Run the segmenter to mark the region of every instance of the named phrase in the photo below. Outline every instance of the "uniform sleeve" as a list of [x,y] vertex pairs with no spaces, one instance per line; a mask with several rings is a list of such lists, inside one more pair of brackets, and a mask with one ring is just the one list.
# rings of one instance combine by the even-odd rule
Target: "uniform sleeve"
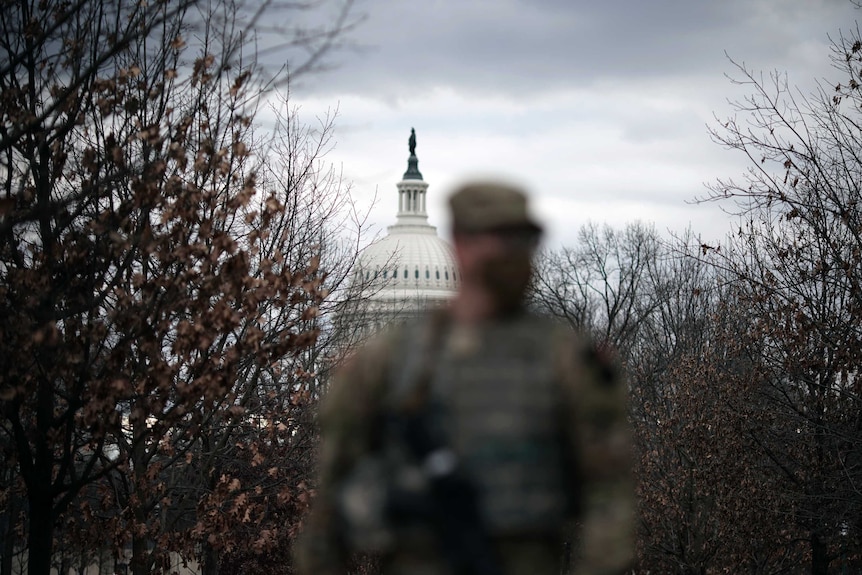
[[319,415],[321,439],[318,462],[317,491],[310,511],[294,549],[294,562],[299,575],[333,575],[345,572],[348,555],[337,522],[335,498],[337,487],[359,459],[371,450],[387,372],[387,350],[393,336],[382,336],[355,354],[335,376],[321,404]]
[[621,574],[634,567],[635,551],[635,488],[631,431],[627,415],[627,388],[612,358],[572,336],[566,339],[559,354],[559,371],[563,386],[568,438],[577,473],[573,489],[578,489],[579,516],[575,518],[579,536],[574,574],[583,575]]

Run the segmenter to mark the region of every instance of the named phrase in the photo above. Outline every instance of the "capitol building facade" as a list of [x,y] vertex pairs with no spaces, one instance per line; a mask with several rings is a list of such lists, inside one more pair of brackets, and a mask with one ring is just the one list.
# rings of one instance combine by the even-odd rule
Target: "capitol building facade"
[[368,246],[359,256],[355,280],[362,283],[365,294],[362,303],[367,319],[365,323],[373,331],[393,321],[405,320],[418,315],[425,309],[441,306],[455,295],[459,280],[453,250],[449,243],[438,236],[436,227],[429,224],[426,209],[426,201],[428,186],[418,168],[418,159],[415,152],[415,131],[410,131],[408,167],[397,187],[397,216],[395,224],[387,227],[387,235]]

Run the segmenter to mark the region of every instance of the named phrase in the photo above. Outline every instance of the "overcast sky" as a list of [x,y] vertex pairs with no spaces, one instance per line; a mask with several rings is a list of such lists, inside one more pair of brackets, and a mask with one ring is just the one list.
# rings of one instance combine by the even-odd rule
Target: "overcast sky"
[[711,142],[706,128],[731,113],[727,101],[745,96],[746,90],[731,83],[726,76],[736,71],[727,56],[755,70],[787,72],[790,82],[809,92],[819,78],[834,86],[839,75],[830,66],[829,38],[854,29],[862,13],[846,0],[357,0],[354,13],[365,17],[348,38],[355,47],[330,55],[330,71],[307,76],[292,87],[292,97],[306,120],[337,106],[336,146],[329,156],[353,183],[358,204],[367,208],[377,194],[371,220],[379,234],[396,218],[396,185],[406,168],[410,127],[416,128],[419,166],[429,186],[429,216],[444,237],[449,233],[444,200],[455,184],[477,174],[503,177],[523,183],[534,195],[537,214],[547,222],[550,247],[574,243],[578,228],[588,221],[621,226],[636,219],[654,224],[661,233],[681,232],[688,227],[715,241],[731,230],[732,220],[714,204],[691,204],[715,178],[739,175],[744,168],[743,159]]

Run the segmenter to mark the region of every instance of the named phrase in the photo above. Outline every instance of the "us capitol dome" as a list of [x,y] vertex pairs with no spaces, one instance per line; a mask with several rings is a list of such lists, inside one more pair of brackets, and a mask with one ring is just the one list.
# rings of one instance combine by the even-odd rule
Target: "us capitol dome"
[[396,183],[398,208],[396,223],[387,227],[387,235],[368,246],[359,256],[355,280],[363,283],[367,295],[363,305],[374,328],[394,319],[404,319],[419,314],[423,309],[442,305],[455,295],[459,280],[453,250],[449,243],[438,237],[436,227],[429,224],[426,209],[426,197],[428,186],[418,168],[418,159],[415,152],[416,145],[415,130],[410,130],[408,167],[400,182]]

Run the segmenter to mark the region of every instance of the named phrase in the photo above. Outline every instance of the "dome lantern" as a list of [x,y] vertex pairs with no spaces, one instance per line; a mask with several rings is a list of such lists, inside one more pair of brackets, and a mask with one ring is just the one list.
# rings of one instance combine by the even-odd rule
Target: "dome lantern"
[[411,134],[408,141],[410,154],[408,160],[408,168],[402,177],[402,181],[397,184],[398,192],[398,209],[396,226],[401,225],[427,226],[426,195],[428,185],[423,179],[418,169],[418,159],[415,152],[416,148],[416,136],[415,129],[411,128]]

